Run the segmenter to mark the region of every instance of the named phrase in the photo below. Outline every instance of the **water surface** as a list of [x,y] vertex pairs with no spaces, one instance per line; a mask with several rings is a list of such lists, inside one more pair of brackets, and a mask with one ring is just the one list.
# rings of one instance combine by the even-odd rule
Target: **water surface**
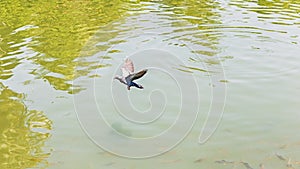
[[[259,168],[263,166],[267,168],[300,168],[300,137],[298,133],[300,114],[298,100],[300,93],[299,83],[300,3],[292,0],[278,1],[252,0],[211,1],[177,1],[173,0],[159,1],[101,1],[85,2],[81,1],[41,2],[15,1],[0,1],[0,98],[1,102],[0,117],[0,168],[153,168],[154,163],[157,168]],[[163,132],[173,124],[180,112],[181,106],[185,106],[182,113],[187,118],[192,117],[194,112],[199,112],[194,126],[185,138],[172,149],[162,155],[141,160],[123,158],[109,153],[98,147],[86,134],[79,123],[75,109],[79,107],[87,113],[80,115],[88,120],[94,118],[91,107],[96,101],[113,129],[129,137],[145,138]],[[149,66],[149,73],[139,81],[146,89],[127,92],[125,86],[113,81],[111,76],[119,72],[119,67],[126,55],[135,60],[136,70]],[[205,143],[199,145],[198,140],[208,113],[211,109],[211,102],[216,100],[221,103],[225,101],[224,113],[217,129]],[[147,113],[138,117],[148,123],[151,118],[147,114],[163,112],[159,119],[146,125],[132,123],[117,114],[116,106],[124,112],[131,107],[140,112]],[[113,143],[120,143],[120,149],[126,140],[117,135],[102,135],[98,126],[104,125],[100,122],[87,126],[95,130],[95,136],[104,137]],[[227,85],[226,100],[222,97],[213,97],[213,91]],[[166,143],[176,140],[181,133],[179,130],[170,134]],[[194,77],[197,88],[191,83],[185,83],[189,77]],[[184,96],[195,96],[181,100],[180,88],[184,89]],[[118,100],[115,106],[108,96],[113,94]],[[124,97],[129,97],[132,105],[122,103]],[[96,94],[93,98],[85,94],[91,90]],[[206,131],[214,131],[214,125],[208,125]],[[165,146],[156,146],[153,150],[163,150]],[[168,69],[167,73],[155,68]],[[214,122],[218,121],[219,117],[212,117]]]

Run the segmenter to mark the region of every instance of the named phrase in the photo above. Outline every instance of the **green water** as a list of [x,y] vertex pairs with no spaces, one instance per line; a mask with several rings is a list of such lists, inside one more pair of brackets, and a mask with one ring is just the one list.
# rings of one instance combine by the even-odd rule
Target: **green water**
[[[299,130],[300,62],[300,2],[295,0],[275,1],[258,0],[180,1],[173,0],[157,1],[30,1],[2,0],[0,6],[0,168],[49,168],[53,169],[68,168],[253,168],[300,168],[300,139]],[[137,82],[144,86],[144,90],[133,89],[128,92],[124,85],[112,80],[112,76],[120,73],[119,69],[126,55],[134,61],[137,70],[148,68],[148,73]],[[165,136],[157,140],[155,136]],[[150,140],[155,142],[141,142]]]

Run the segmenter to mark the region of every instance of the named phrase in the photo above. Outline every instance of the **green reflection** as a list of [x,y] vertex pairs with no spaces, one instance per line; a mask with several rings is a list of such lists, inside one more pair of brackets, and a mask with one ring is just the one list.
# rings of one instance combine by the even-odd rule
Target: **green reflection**
[[184,19],[188,20],[190,23],[197,24],[200,28],[202,25],[209,24],[219,24],[220,22],[220,14],[215,11],[221,8],[219,2],[211,0],[188,0],[190,1],[182,0],[165,0],[167,1],[163,1],[163,3],[173,7],[173,11],[175,14],[182,15]]
[[[206,70],[202,69],[203,65],[202,62],[204,62],[208,68],[212,65],[220,63],[219,59],[216,55],[220,52],[220,48],[218,47],[219,41],[223,34],[220,30],[218,25],[222,25],[220,13],[217,11],[224,10],[221,6],[219,2],[212,0],[192,0],[188,1],[182,0],[167,0],[162,3],[171,7],[172,11],[181,19],[187,20],[189,24],[197,25],[193,29],[188,25],[182,24],[185,22],[173,22],[172,27],[180,28],[171,33],[183,33],[183,36],[175,36],[180,40],[187,43],[187,47],[192,47],[191,52],[195,55],[189,58],[190,66],[188,67],[181,66],[181,67],[177,69],[186,72],[193,72],[197,71],[204,72],[209,72]],[[201,62],[201,65],[198,64]]]
[[5,37],[6,36],[1,34],[4,33],[4,34],[7,33],[2,30],[4,29],[0,27],[0,66],[0,79],[6,80],[13,76],[13,74],[12,69],[16,67],[19,63],[19,59],[15,57],[11,57],[6,53],[13,52],[14,50],[18,51],[17,50],[15,47],[9,48],[8,44],[7,46],[8,41],[4,40],[3,37],[3,36]]
[[[72,92],[71,86],[72,81],[76,76],[75,69],[78,64],[76,60],[79,56],[81,50],[89,38],[98,30],[99,26],[107,24],[120,18],[126,8],[122,8],[123,1],[118,1],[99,0],[91,1],[38,1],[11,0],[9,1],[0,1],[0,39],[1,58],[7,58],[0,61],[10,65],[4,70],[0,69],[1,79],[8,79],[13,75],[11,70],[20,64],[20,60],[25,59],[31,60],[35,64],[40,66],[31,72],[38,78],[46,79],[56,89]],[[38,52],[34,57],[29,58],[28,55],[21,55],[20,58],[13,57],[16,51],[23,53],[21,46],[25,46],[31,50]],[[29,38],[29,42],[22,45],[26,38]],[[25,29],[30,25],[34,28]]]
[[[192,51],[195,53],[206,56],[214,56],[219,52],[217,46],[219,40],[221,35],[221,33],[216,30],[214,26],[215,25],[221,24],[221,19],[220,14],[216,11],[221,9],[219,2],[211,0],[199,0],[201,1],[193,0],[189,1],[181,0],[180,1],[174,0],[168,0],[162,2],[172,7],[172,11],[182,19],[186,20],[195,25],[197,25],[197,29],[192,30],[193,32],[189,35],[193,38],[183,37],[179,40],[187,41],[200,46],[205,47],[201,50]],[[187,28],[179,29],[178,28],[177,32],[190,32],[191,30]],[[172,26],[180,28],[182,23],[174,22]]]
[[[86,42],[95,32],[99,26],[104,25],[119,18],[122,12],[119,10],[120,6],[120,1],[63,1],[59,3],[48,2],[44,5],[49,9],[40,8],[37,13],[41,13],[44,15],[39,15],[34,22],[41,28],[37,29],[39,36],[37,40],[42,43],[32,48],[42,54],[33,61],[42,66],[40,70],[45,69],[53,74],[40,77],[46,79],[57,89],[71,92],[71,88],[72,86],[70,81],[76,78],[75,70],[78,63],[74,60],[79,57],[79,54]],[[50,11],[50,14],[46,14]]]
[[[104,33],[95,40],[90,39],[103,26],[124,19],[131,14],[127,11],[133,12],[137,5],[145,3],[137,1],[136,3],[124,1],[94,0],[96,1],[43,1],[5,0],[0,2],[0,54],[1,58],[0,79],[8,79],[13,76],[12,70],[24,60],[28,60],[38,66],[29,71],[37,78],[47,80],[55,89],[66,91],[70,93],[82,90],[79,86],[73,86],[72,81],[80,76],[88,76],[93,77],[98,75],[88,75],[91,71],[99,68],[98,61],[89,61],[78,57],[92,55],[100,50],[105,51],[115,44],[127,42],[123,39],[111,40],[118,36],[118,34],[127,29],[134,29],[127,26],[126,29],[121,29],[117,26],[112,26],[112,29],[103,29]],[[171,23],[172,27],[179,28],[174,32],[170,32],[171,36],[177,36],[173,33],[183,32],[182,33],[190,31],[182,27],[181,19],[198,26],[190,33],[191,37],[183,36],[179,39],[203,47],[192,52],[206,56],[214,56],[219,52],[217,46],[220,35],[218,31],[213,31],[215,28],[206,26],[220,24],[220,17],[216,10],[220,9],[219,3],[213,0],[199,1],[193,0],[189,1],[181,0],[167,0],[160,2],[154,2],[162,5],[160,11],[162,15],[169,15],[163,12],[171,11],[178,20]],[[96,45],[100,42],[105,42],[105,45]],[[27,51],[31,51],[32,55],[27,55]],[[208,32],[199,32],[199,30],[204,31],[211,30]],[[92,51],[88,46],[94,46]],[[109,66],[107,65],[101,65],[100,67]],[[79,66],[81,70],[76,70]]]
[[[239,7],[247,9],[247,10],[255,12],[259,14],[258,18],[267,19],[272,19],[279,20],[273,23],[275,24],[279,24],[286,25],[292,24],[294,23],[290,21],[297,19],[295,18],[300,18],[299,11],[300,13],[300,1],[291,0],[287,0],[281,1],[276,0],[269,1],[271,0],[259,0],[256,2],[249,0],[242,1],[232,0],[231,4]],[[280,15],[274,15],[274,13],[278,14]]]
[[38,165],[47,165],[46,159],[50,154],[43,149],[45,142],[50,136],[49,132],[52,128],[52,122],[47,118],[43,112],[35,110],[28,110],[25,104],[22,102],[24,95],[15,92],[11,90],[0,82],[0,169],[13,168],[11,169],[20,168],[25,168],[34,167]]

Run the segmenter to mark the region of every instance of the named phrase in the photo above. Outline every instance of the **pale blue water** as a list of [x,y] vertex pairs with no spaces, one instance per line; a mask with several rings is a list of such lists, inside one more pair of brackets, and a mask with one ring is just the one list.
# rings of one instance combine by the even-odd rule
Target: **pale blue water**
[[[38,128],[38,132],[50,134],[49,138],[43,140],[42,152],[49,153],[45,161],[45,168],[184,168],[253,168],[287,168],[287,165],[300,169],[300,136],[298,132],[300,117],[298,99],[300,95],[299,70],[300,3],[293,1],[233,1],[209,1],[184,3],[180,1],[124,3],[127,12],[120,14],[119,18],[92,28],[84,27],[95,31],[80,49],[75,49],[79,54],[72,59],[61,57],[56,58],[39,50],[43,43],[31,43],[36,37],[25,34],[22,43],[16,50],[13,42],[2,40],[7,38],[3,35],[13,32],[0,34],[3,51],[10,45],[10,51],[0,55],[5,60],[9,57],[19,59],[16,66],[11,68],[6,65],[1,72],[1,77],[12,71],[12,77],[1,79],[1,84],[18,93],[23,93],[25,98],[23,102],[28,110],[42,110],[53,123],[51,131]],[[133,60],[137,70],[148,68],[148,73],[137,82],[144,86],[144,90],[134,89],[127,91],[126,86],[112,79],[113,75],[122,73],[119,69],[126,55]],[[24,24],[26,30],[37,31],[41,28]],[[41,168],[39,162],[31,168]],[[72,52],[70,47],[63,56]],[[204,123],[209,115],[209,121]]]

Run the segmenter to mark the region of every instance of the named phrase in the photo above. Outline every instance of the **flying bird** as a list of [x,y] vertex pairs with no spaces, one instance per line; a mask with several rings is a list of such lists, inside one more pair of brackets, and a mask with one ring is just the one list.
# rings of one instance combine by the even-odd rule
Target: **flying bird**
[[128,58],[127,58],[124,63],[121,69],[122,71],[122,76],[120,76],[118,75],[113,78],[119,80],[120,82],[126,85],[127,85],[127,89],[130,90],[130,87],[134,86],[135,87],[140,88],[138,89],[143,89],[143,86],[134,82],[133,81],[140,78],[146,74],[147,73],[147,69],[142,70],[136,73],[134,73],[134,66],[132,61]]

